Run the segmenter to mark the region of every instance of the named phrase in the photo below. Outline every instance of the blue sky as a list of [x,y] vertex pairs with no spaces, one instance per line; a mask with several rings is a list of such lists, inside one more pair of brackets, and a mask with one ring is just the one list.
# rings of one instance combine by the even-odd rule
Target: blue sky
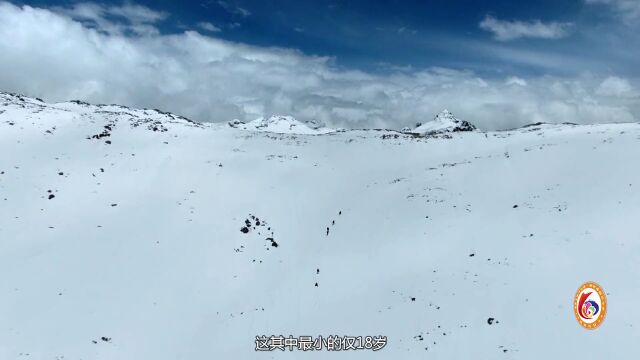
[[[476,118],[490,128],[512,126],[534,121],[604,122],[637,119],[639,110],[638,87],[640,48],[640,0],[542,0],[525,2],[501,0],[361,1],[212,0],[187,2],[163,1],[0,1],[0,16],[24,30],[23,47],[0,43],[7,66],[24,67],[24,58],[37,53],[61,74],[71,70],[63,59],[56,63],[59,50],[42,36],[43,32],[55,33],[76,52],[84,54],[84,62],[76,66],[71,85],[58,83],[55,76],[36,67],[27,71],[41,73],[42,78],[28,81],[11,74],[0,74],[0,89],[26,92],[56,100],[73,95],[91,101],[121,101],[133,106],[158,106],[206,121],[222,121],[231,118],[247,119],[283,111],[303,118],[347,126],[400,126],[431,115],[441,107],[453,108],[454,113]],[[134,90],[134,84],[117,82],[106,74],[115,69],[141,78],[143,89]],[[119,43],[116,52],[128,47],[129,63],[98,48]],[[205,90],[206,97],[188,93],[182,82]],[[141,74],[152,68],[159,72],[143,79]],[[209,107],[188,103],[196,96]],[[215,88],[222,82],[232,83],[227,90]],[[469,100],[463,104],[451,101],[459,96]],[[124,87],[135,95],[120,96]],[[162,85],[151,80],[159,77],[165,78]],[[401,115],[409,105],[415,112]],[[44,16],[52,22],[37,21]],[[13,30],[6,25],[7,37]],[[166,84],[179,84],[170,90]]]
[[[593,4],[582,0],[541,0],[526,2],[507,0],[479,1],[475,0],[339,1],[260,1],[242,0],[174,1],[163,0],[159,1],[140,1],[136,3],[171,15],[157,25],[161,31],[167,33],[183,32],[187,27],[211,33],[217,37],[247,44],[293,48],[310,54],[335,57],[336,65],[383,72],[390,67],[411,67],[416,68],[436,66],[475,70],[488,76],[510,72],[525,74],[573,74],[585,71],[638,74],[637,57],[611,50],[640,45],[638,37],[633,35],[640,27],[624,23],[620,9],[605,2]],[[479,26],[488,16],[503,22],[521,21],[527,24],[537,20],[544,24],[566,24],[566,34],[558,38],[545,38],[526,36],[507,41],[496,41],[493,33]],[[23,3],[41,6],[71,6],[78,2],[64,1],[30,1]],[[121,5],[122,1],[104,1],[100,4]],[[547,64],[548,59],[558,59],[557,64]],[[208,30],[200,26],[205,23],[211,25]],[[536,57],[542,58],[541,64],[536,64]],[[569,65],[561,60],[574,61]]]

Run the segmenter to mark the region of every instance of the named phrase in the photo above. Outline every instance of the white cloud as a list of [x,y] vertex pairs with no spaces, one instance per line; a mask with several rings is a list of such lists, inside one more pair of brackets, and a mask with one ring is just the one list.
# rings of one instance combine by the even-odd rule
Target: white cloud
[[220,28],[209,22],[200,22],[196,24],[198,25],[197,26],[202,29],[211,32],[220,32],[221,30]]
[[510,85],[527,86],[527,84],[526,80],[519,77],[513,76],[511,77],[509,77],[505,82],[506,85]]
[[598,95],[619,97],[624,98],[629,98],[638,97],[639,94],[634,88],[628,80],[614,76],[610,76],[605,79],[598,87],[596,91]]
[[640,0],[585,0],[587,4],[602,4],[607,5],[612,7],[616,13],[622,17],[625,22],[630,25],[640,22]]
[[163,20],[168,17],[168,14],[164,12],[159,12],[144,6],[128,3],[126,3],[120,6],[113,6],[107,7],[107,13],[120,16],[134,23],[154,23],[158,21]]
[[221,0],[217,2],[223,9],[232,14],[237,15],[244,17],[251,15],[251,12],[246,9],[239,6],[234,3],[222,0]]
[[529,22],[501,20],[488,15],[479,24],[480,28],[493,33],[495,39],[501,41],[508,41],[520,38],[560,39],[569,35],[569,30],[573,25],[570,23],[550,22],[544,23],[539,20]]
[[[257,47],[226,41],[192,31],[170,35],[161,34],[148,19],[144,24],[155,30],[142,34],[130,31],[108,31],[116,25],[98,16],[100,7],[87,7],[82,18],[93,17],[92,25],[78,20],[78,12],[40,9],[0,2],[0,91],[19,92],[53,101],[76,99],[100,103],[119,103],[130,106],[156,108],[177,113],[201,121],[227,121],[235,118],[247,120],[270,114],[289,114],[304,120],[314,119],[332,126],[357,127],[385,127],[400,128],[430,119],[444,107],[485,129],[509,128],[537,121],[586,123],[632,121],[640,114],[639,98],[610,96],[615,83],[591,76],[569,79],[542,77],[486,79],[472,72],[440,68],[400,71],[387,74],[373,74],[360,71],[339,69],[332,65],[334,59],[307,55],[295,50]],[[636,79],[621,79],[634,88],[638,87]],[[126,19],[126,24],[133,25],[132,20]],[[618,89],[625,89],[618,80]]]
[[414,35],[418,32],[417,31],[403,26],[403,27],[398,28],[397,32],[400,34],[407,33],[409,33]]
[[158,12],[147,7],[128,3],[118,6],[108,6],[100,4],[87,2],[79,2],[68,8],[54,7],[53,10],[59,13],[69,16],[78,21],[82,22],[85,26],[97,29],[110,34],[122,34],[128,32],[147,35],[158,34],[157,28],[152,25],[165,19],[170,15],[165,12]]

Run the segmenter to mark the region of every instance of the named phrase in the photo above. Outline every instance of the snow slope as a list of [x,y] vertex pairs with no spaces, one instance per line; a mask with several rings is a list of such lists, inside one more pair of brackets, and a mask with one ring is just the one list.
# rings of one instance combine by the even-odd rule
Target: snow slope
[[453,132],[463,132],[476,130],[475,126],[466,121],[458,119],[450,112],[446,109],[434,117],[434,119],[418,126],[410,132],[423,135],[428,135]]
[[[640,293],[640,171],[638,165],[640,130],[639,124],[535,126],[506,132],[455,132],[448,138],[425,138],[382,131],[344,131],[326,137],[246,131],[223,125],[200,125],[164,112],[77,103],[46,104],[37,100],[1,94],[0,105],[0,359],[329,359],[535,359],[596,358],[631,359],[639,358],[640,314],[635,310]],[[255,353],[255,335],[387,335],[389,344],[381,351]],[[609,310],[603,325],[595,331],[583,330],[572,315],[572,299],[579,285],[589,279],[600,283],[608,294]]]

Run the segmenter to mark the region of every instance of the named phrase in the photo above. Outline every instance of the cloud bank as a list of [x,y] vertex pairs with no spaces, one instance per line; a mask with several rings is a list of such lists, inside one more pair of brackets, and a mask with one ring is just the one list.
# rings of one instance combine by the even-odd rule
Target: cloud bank
[[192,31],[176,34],[162,34],[156,27],[157,22],[166,20],[170,15],[139,6],[113,8],[87,3],[64,9],[43,9],[0,2],[0,91],[13,91],[54,101],[77,99],[99,103],[117,103],[130,106],[156,108],[180,114],[199,121],[251,120],[269,114],[290,114],[302,120],[316,120],[330,126],[399,128],[428,120],[444,108],[484,129],[503,129],[540,121],[590,123],[635,121],[640,113],[637,81],[611,76],[586,75],[573,79],[548,77],[522,78],[510,75],[499,79],[482,78],[469,71],[435,68],[376,74],[337,68],[331,58],[305,55],[297,50],[259,47],[226,41]]

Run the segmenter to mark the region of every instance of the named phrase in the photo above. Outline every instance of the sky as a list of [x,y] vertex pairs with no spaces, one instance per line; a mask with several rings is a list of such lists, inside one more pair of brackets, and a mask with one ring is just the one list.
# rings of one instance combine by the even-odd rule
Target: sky
[[341,1],[210,0],[202,1],[113,1],[91,2],[61,1],[0,1],[0,91],[17,92],[51,101],[77,99],[97,103],[112,103],[170,111],[198,121],[217,122],[239,119],[245,121],[274,114],[292,115],[301,120],[315,120],[328,126],[352,128],[375,127],[400,128],[429,120],[444,108],[486,130],[511,128],[535,122],[598,123],[640,121],[640,36],[640,0],[544,0],[524,2],[507,0]]

